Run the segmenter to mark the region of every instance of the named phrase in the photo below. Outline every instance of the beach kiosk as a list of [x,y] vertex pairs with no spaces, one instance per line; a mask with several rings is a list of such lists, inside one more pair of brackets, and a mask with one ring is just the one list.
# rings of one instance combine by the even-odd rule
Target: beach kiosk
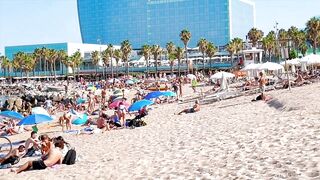
[[250,64],[253,64],[262,63],[262,54],[264,50],[262,49],[258,49],[254,47],[252,47],[252,49],[243,50],[242,52],[243,54],[244,62],[243,60],[244,64],[242,65],[246,66]]

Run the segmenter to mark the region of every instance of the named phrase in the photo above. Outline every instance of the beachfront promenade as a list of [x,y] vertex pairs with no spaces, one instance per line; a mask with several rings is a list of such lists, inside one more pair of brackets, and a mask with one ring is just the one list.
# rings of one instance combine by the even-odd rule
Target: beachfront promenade
[[[196,70],[203,70],[203,67],[205,70],[214,69],[229,69],[237,65],[239,63],[237,62],[232,63],[230,62],[214,62],[212,63],[206,63],[204,66],[201,62],[201,64],[193,64],[193,68]],[[151,73],[155,73],[156,72],[156,68],[155,66],[149,67],[148,68],[144,66],[142,67],[135,67],[129,66],[129,73],[144,73],[148,71]],[[97,71],[94,67],[80,67],[80,74],[91,74]],[[50,75],[50,71],[36,71],[28,73],[30,77],[35,76],[46,76]],[[100,67],[96,69],[99,74],[107,73],[105,74],[111,74],[111,67]],[[171,71],[171,67],[169,66],[158,66],[158,71],[161,72],[170,73]],[[119,73],[124,73],[126,72],[126,68],[125,66],[119,67],[114,66],[113,69],[114,73],[118,72]],[[67,74],[66,69],[68,69],[64,67],[57,71],[56,70],[56,75],[59,76],[65,75]],[[11,77],[20,77],[22,72],[18,71],[14,71],[16,72],[10,72],[9,75]],[[188,68],[186,64],[182,64],[180,67],[181,71],[181,73],[183,73],[187,72]],[[174,73],[178,73],[178,65],[174,65],[172,68]],[[4,76],[8,77],[8,72],[4,73],[4,71],[1,71],[0,74],[1,77],[5,77]],[[70,76],[73,73],[69,73]],[[25,74],[24,74],[21,76],[25,76]]]

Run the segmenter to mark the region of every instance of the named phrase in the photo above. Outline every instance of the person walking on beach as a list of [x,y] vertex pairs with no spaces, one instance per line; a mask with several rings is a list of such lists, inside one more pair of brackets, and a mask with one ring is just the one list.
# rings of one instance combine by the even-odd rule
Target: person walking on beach
[[179,97],[183,97],[183,92],[182,88],[183,82],[183,80],[180,76],[179,81]]
[[263,72],[260,72],[259,75],[260,76],[258,80],[260,90],[261,94],[261,96],[262,100],[263,100],[267,99],[265,97],[265,88],[266,82]]

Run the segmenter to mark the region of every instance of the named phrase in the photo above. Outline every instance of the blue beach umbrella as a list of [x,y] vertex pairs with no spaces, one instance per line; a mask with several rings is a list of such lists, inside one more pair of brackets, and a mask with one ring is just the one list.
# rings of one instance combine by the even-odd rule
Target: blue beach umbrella
[[86,99],[78,98],[76,102],[78,105],[81,104],[85,103],[86,101]]
[[87,114],[81,114],[83,115],[79,115],[78,118],[72,121],[72,124],[78,125],[82,125],[86,123],[88,119],[88,118]]
[[161,96],[163,96],[163,92],[159,91],[156,91],[148,93],[145,97],[145,99],[149,100],[153,98],[157,98]]
[[2,111],[1,113],[0,111],[0,116],[6,117],[9,118],[16,119],[20,120],[24,118],[24,116],[17,112],[13,111]]
[[128,85],[133,85],[135,83],[131,80],[127,80],[125,83]]
[[134,103],[129,107],[128,111],[132,112],[133,111],[137,111],[141,109],[145,106],[151,105],[155,103],[149,100],[144,99],[142,100],[138,101]]
[[30,125],[39,124],[44,122],[48,122],[53,120],[53,118],[49,116],[41,114],[33,114],[31,115],[30,115],[21,120],[18,124],[19,125]]
[[174,92],[170,91],[164,91],[166,92],[162,92],[163,96],[170,97],[174,97],[178,95]]

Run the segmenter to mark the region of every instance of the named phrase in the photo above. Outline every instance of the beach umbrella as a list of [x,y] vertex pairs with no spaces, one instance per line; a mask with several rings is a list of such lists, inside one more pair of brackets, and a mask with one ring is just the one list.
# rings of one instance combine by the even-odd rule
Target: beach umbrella
[[51,117],[46,115],[40,114],[33,114],[31,115],[30,115],[21,120],[18,124],[19,125],[32,125],[41,123],[46,122],[52,121],[54,119]]
[[136,83],[132,80],[127,80],[125,83],[128,85],[132,85]]
[[131,112],[133,111],[137,111],[141,109],[146,106],[148,106],[154,104],[154,102],[149,100],[144,99],[139,101],[138,101],[134,103],[130,106],[128,110]]
[[86,123],[88,119],[88,115],[86,114],[81,114],[77,116],[79,118],[74,119],[72,122],[72,124],[77,125],[82,125]]
[[301,70],[302,72],[306,72],[307,70],[307,63],[306,62],[302,62],[301,65]]
[[300,59],[299,58],[295,58],[295,59],[288,60],[285,62],[286,61],[281,62],[280,64],[284,66],[285,66],[286,62],[287,64],[288,65],[300,65],[301,63]]
[[117,83],[121,81],[120,80],[115,78],[113,79],[108,80],[109,83],[115,83],[113,82]]
[[242,70],[241,68],[242,71],[251,70],[258,70],[260,68],[261,64],[255,64],[254,63],[246,65]]
[[134,79],[130,79],[135,83],[139,83],[140,81],[140,80],[136,78],[132,78]]
[[9,118],[13,119],[17,119],[20,120],[24,118],[24,116],[17,112],[13,111],[2,111],[1,113],[0,111],[0,116]]
[[77,105],[82,104],[86,102],[86,99],[80,98],[79,97],[76,101],[76,103],[79,104]]
[[109,107],[108,105],[109,109],[113,109],[117,107],[119,107],[120,103],[122,102],[126,108],[129,108],[130,104],[128,102],[120,100],[116,100],[118,101],[115,101],[110,104],[109,103]]
[[46,111],[43,107],[35,107],[33,108],[32,109],[32,114],[41,114],[45,115],[50,116],[48,112],[47,113],[47,109]]
[[168,82],[168,79],[166,78],[162,78],[158,81],[163,82]]
[[193,74],[189,74],[188,73],[187,78],[192,79],[196,79],[196,76]]
[[270,62],[265,62],[267,63],[263,63],[259,68],[261,70],[267,70],[271,71],[280,70],[284,70],[284,67],[281,65],[276,63]]
[[227,78],[231,78],[235,77],[235,75],[231,73],[221,71],[221,72],[216,73],[209,78],[212,79],[221,79],[223,77]]
[[308,55],[302,58],[301,61],[302,62],[304,62],[308,64],[306,65],[320,64],[320,55],[313,54],[309,54],[311,55]]
[[159,91],[155,91],[148,93],[145,97],[145,99],[149,100],[153,98],[157,98],[161,96],[163,96],[163,92]]
[[174,97],[178,95],[174,92],[170,91],[165,91],[161,93],[164,95],[162,96],[170,97]]

